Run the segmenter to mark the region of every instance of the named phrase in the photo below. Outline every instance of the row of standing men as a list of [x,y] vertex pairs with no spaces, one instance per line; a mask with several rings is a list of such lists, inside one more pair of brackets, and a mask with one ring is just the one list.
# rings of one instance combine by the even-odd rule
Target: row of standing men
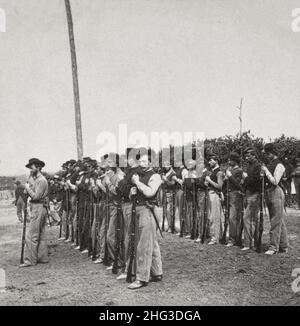
[[[271,143],[264,148],[270,159],[268,166],[259,163],[256,149],[248,148],[244,154],[247,164],[245,171],[240,166],[240,156],[236,153],[231,153],[228,168],[223,172],[218,163],[218,157],[212,154],[208,159],[208,165],[199,178],[197,174],[196,161],[190,160],[184,165],[173,168],[169,162],[164,162],[162,171],[155,171],[151,166],[151,157],[146,155],[140,157],[139,162],[131,158],[128,162],[129,167],[124,170],[115,165],[117,154],[106,155],[101,165],[88,157],[79,162],[69,161],[63,165],[65,172],[62,180],[58,179],[49,191],[51,202],[59,202],[57,196],[62,197],[62,235],[66,242],[72,242],[75,248],[91,256],[95,264],[103,263],[115,274],[119,274],[117,279],[135,280],[128,288],[136,289],[146,285],[150,281],[160,281],[162,277],[162,266],[159,245],[157,239],[157,230],[168,231],[193,240],[211,245],[221,242],[228,246],[241,246],[244,251],[252,249],[262,251],[263,220],[265,205],[268,209],[271,227],[269,248],[265,253],[269,255],[288,251],[287,231],[285,223],[284,194],[280,183],[284,173],[284,166],[279,160]],[[229,240],[227,229],[229,225]]]

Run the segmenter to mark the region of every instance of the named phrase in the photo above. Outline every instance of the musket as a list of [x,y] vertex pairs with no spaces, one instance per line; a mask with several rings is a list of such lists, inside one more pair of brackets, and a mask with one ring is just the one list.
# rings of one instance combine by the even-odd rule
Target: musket
[[115,242],[114,259],[112,271],[113,274],[117,274],[118,272],[119,266],[118,264],[120,256],[121,248],[121,227],[122,211],[121,200],[120,196],[118,196],[117,201],[117,207],[116,226]]
[[226,187],[226,198],[225,213],[224,230],[221,242],[224,244],[226,244],[227,236],[227,232],[229,221],[229,181],[227,178]]
[[242,206],[241,210],[240,225],[239,236],[238,241],[238,245],[241,246],[242,246],[242,236],[243,232],[244,216],[244,195],[245,194],[241,193]]
[[197,228],[196,225],[197,220],[196,211],[196,190],[195,181],[196,180],[192,179],[192,208],[193,220],[192,225],[191,238],[192,240],[196,239]]
[[208,189],[206,186],[205,193],[204,205],[203,220],[203,230],[202,235],[201,242],[203,245],[206,239],[207,232],[208,218]]
[[95,207],[94,211],[95,229],[95,236],[93,248],[92,259],[94,262],[97,258],[97,254],[98,240],[98,234],[100,226],[100,217],[99,213],[100,209],[100,203],[98,198],[98,202],[95,204],[94,209]]
[[70,234],[69,229],[69,189],[64,190],[66,191],[66,229],[65,240],[68,240],[69,238],[69,232]]
[[93,251],[92,231],[93,219],[93,193],[92,189],[90,189],[89,204],[89,218],[88,222],[89,222],[88,226],[89,226],[88,234],[89,238],[88,243],[88,256],[91,256]]
[[174,235],[175,231],[175,208],[176,208],[175,204],[176,194],[174,189],[172,192],[172,212],[171,227],[171,231]]
[[163,232],[165,231],[165,227],[166,211],[166,196],[165,187],[163,183],[162,188],[162,205],[163,215],[162,224],[162,228],[161,228]]
[[180,237],[183,237],[184,230],[185,226],[186,212],[186,183],[184,183],[183,186],[183,202],[181,218],[180,233]]
[[24,264],[24,251],[26,240],[26,233],[27,215],[27,210],[28,196],[27,199],[25,203],[24,215],[23,224],[22,236],[21,253],[20,264]]
[[106,266],[109,266],[109,259],[107,235],[109,223],[109,191],[107,187],[106,193],[105,204],[106,208],[105,221],[105,236],[104,253],[104,260],[103,264]]
[[136,195],[131,196],[132,206],[131,222],[130,235],[130,253],[128,266],[127,271],[127,276],[126,281],[131,284],[132,280],[132,279],[135,273],[135,268],[133,272],[133,265],[136,259],[136,209]]
[[262,250],[262,238],[264,227],[264,196],[265,188],[264,190],[265,183],[265,179],[263,174],[261,175],[261,179],[262,187],[260,197],[260,212],[259,229],[259,233],[257,247],[257,251],[259,254]]

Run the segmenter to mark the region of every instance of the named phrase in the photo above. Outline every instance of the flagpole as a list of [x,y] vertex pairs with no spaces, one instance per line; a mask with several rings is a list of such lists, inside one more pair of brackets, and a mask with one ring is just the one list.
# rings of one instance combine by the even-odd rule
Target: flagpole
[[79,160],[83,158],[83,150],[82,131],[81,118],[80,99],[79,92],[78,73],[76,53],[75,43],[74,36],[73,21],[71,7],[69,0],[65,0],[66,13],[67,17],[70,46],[71,58],[72,65],[73,87],[74,96],[75,114],[76,135],[77,141],[77,154]]

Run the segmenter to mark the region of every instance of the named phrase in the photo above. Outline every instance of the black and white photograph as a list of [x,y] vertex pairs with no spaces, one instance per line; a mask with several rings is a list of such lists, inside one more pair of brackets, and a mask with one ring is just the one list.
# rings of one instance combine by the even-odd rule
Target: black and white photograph
[[[180,320],[199,322],[204,319],[205,307],[300,306],[300,0],[0,0],[0,307],[96,307],[98,321],[117,321],[121,324],[135,324],[139,321]],[[133,307],[146,307],[140,315],[134,314]]]

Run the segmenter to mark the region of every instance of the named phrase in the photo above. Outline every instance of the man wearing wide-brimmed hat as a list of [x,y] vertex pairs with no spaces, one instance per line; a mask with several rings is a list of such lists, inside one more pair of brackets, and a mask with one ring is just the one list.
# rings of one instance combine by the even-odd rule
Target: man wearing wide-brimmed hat
[[46,179],[42,174],[41,171],[45,164],[44,162],[36,158],[30,159],[26,166],[29,170],[34,181],[32,185],[26,184],[25,187],[27,193],[31,199],[31,219],[28,231],[26,237],[26,253],[24,263],[19,267],[27,267],[36,265],[38,263],[48,263],[48,249],[45,234],[45,229],[47,217],[47,209],[45,204],[48,194],[48,183]]

